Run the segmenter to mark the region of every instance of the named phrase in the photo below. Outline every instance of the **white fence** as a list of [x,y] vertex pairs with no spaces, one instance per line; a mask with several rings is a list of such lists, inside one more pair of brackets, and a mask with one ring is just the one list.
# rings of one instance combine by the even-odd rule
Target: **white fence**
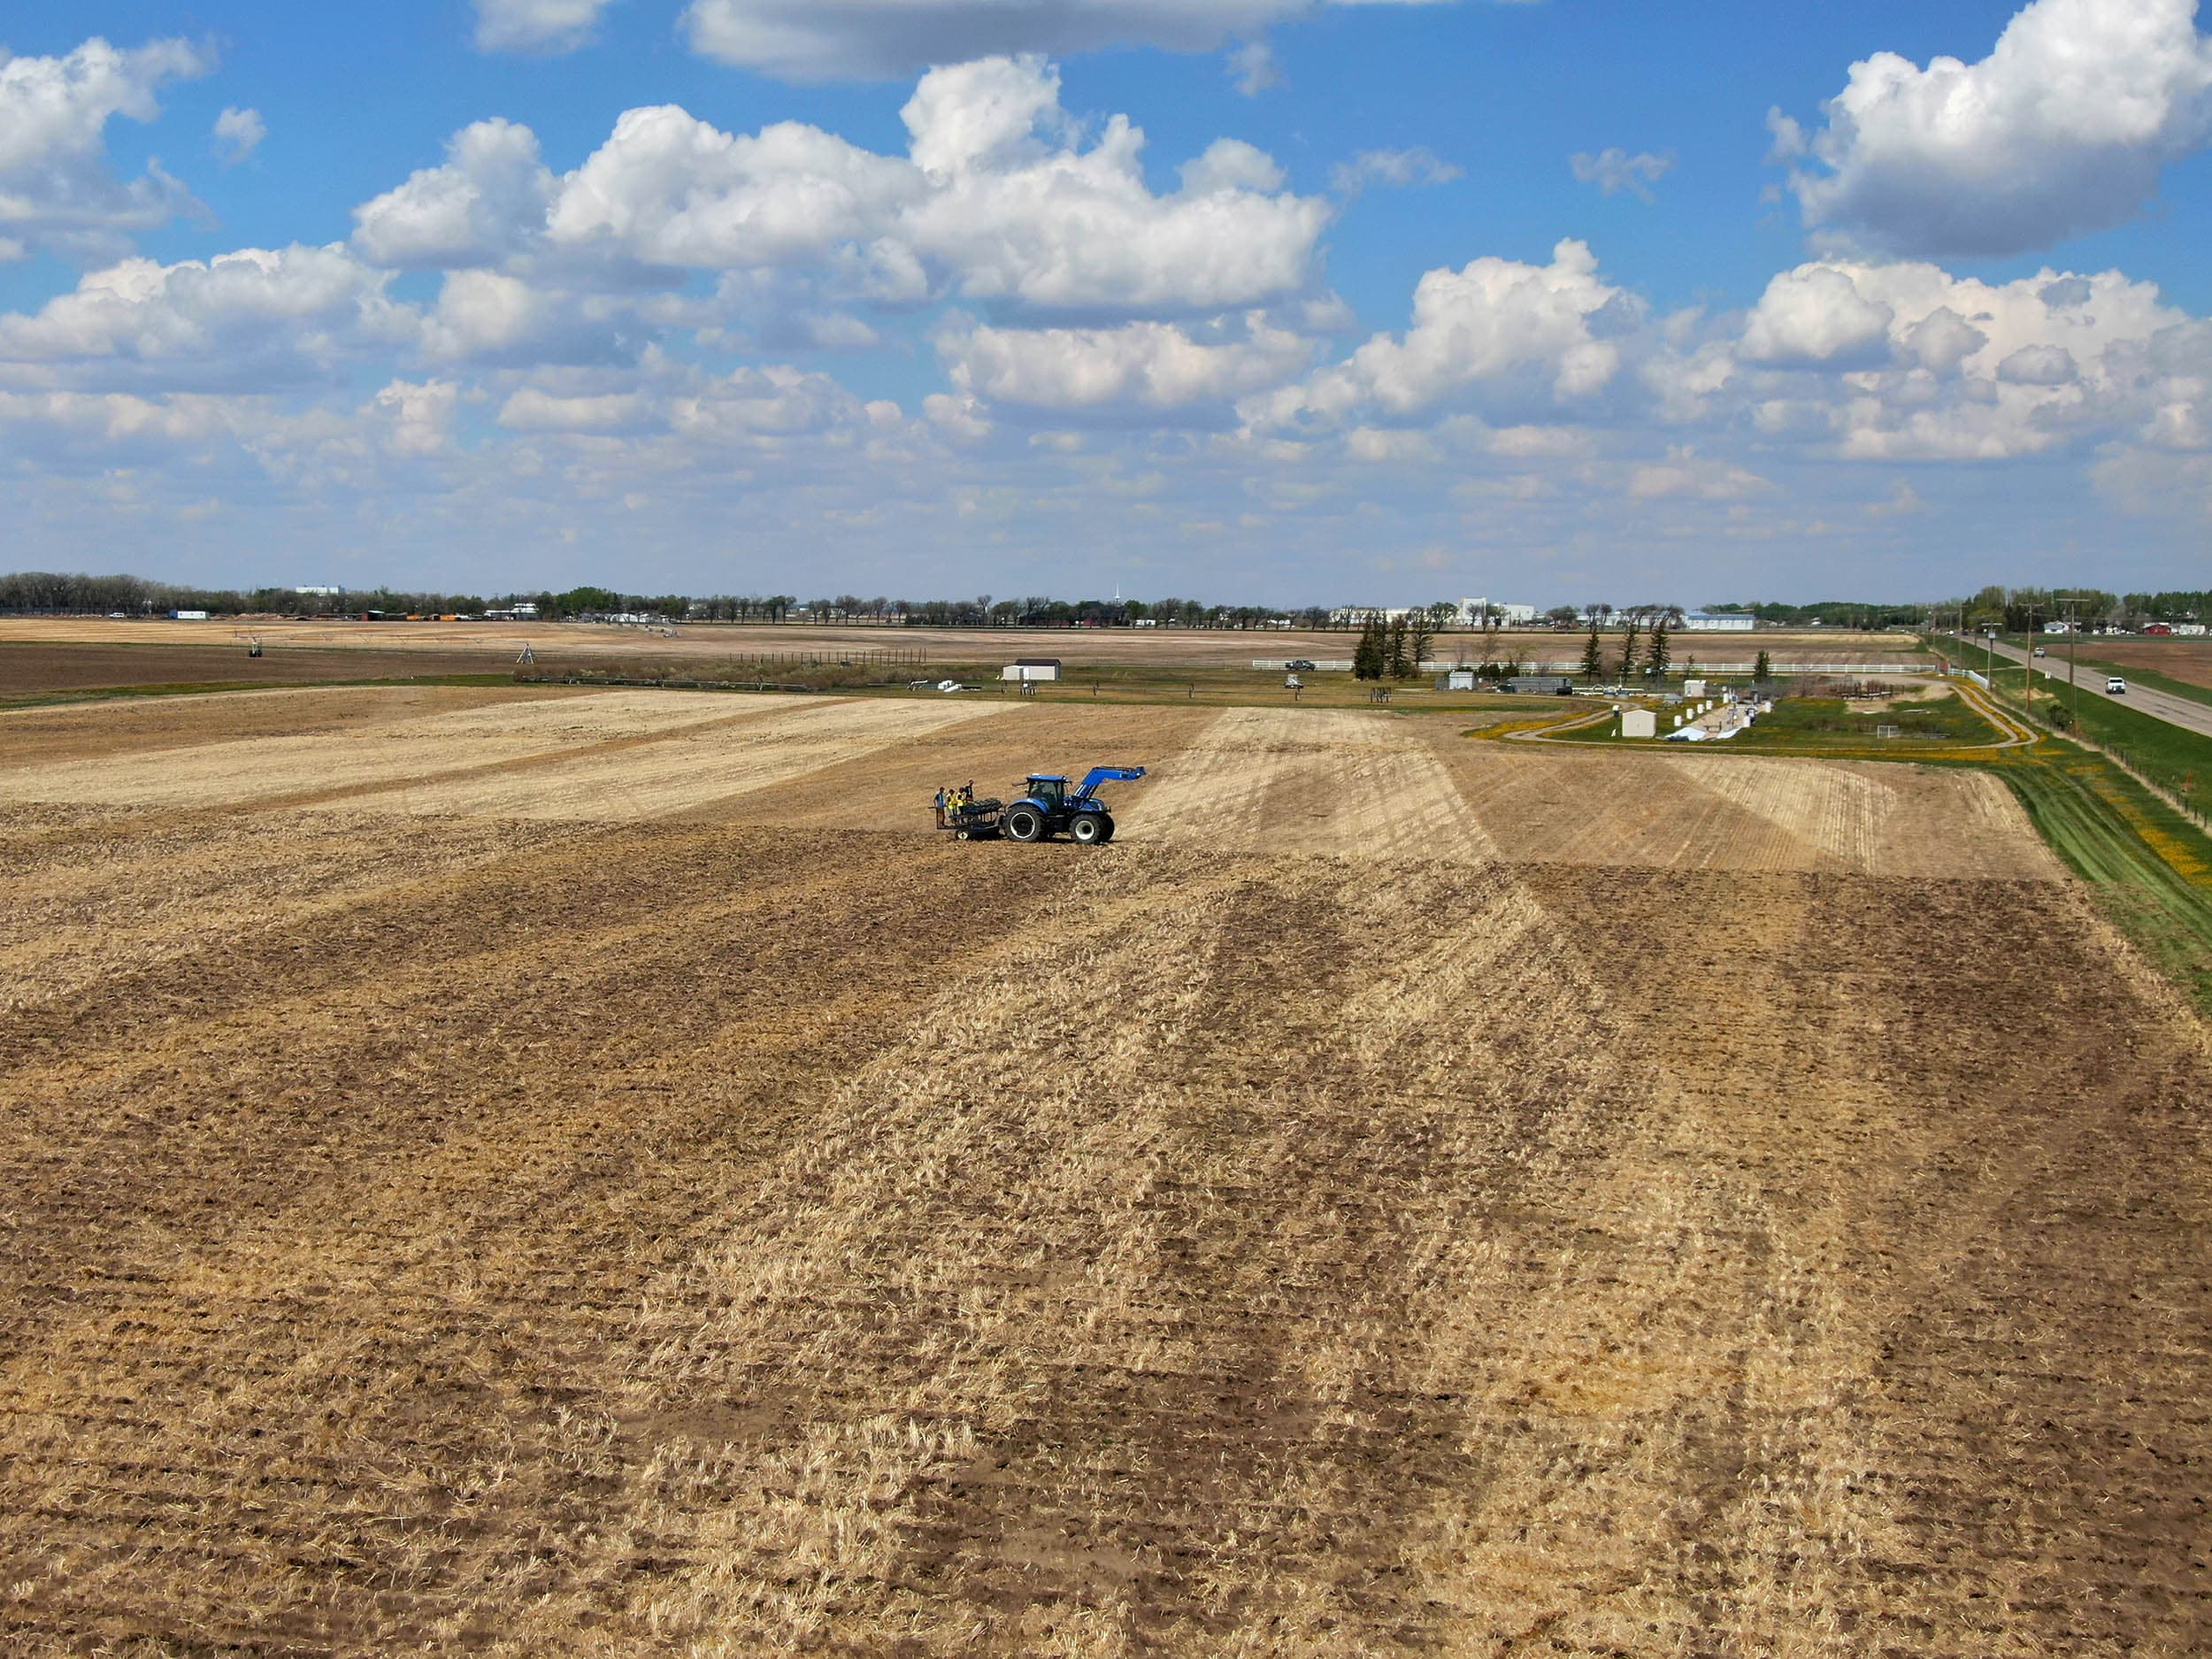
[[[1787,661],[1770,664],[1770,672],[1778,675],[1931,674],[1941,672],[1934,662],[1874,664]],[[1756,661],[1719,662],[1696,658],[1695,672],[1701,675],[1748,675],[1755,672]],[[1528,674],[1579,675],[1583,670],[1580,657],[1529,664],[1521,671]],[[1472,664],[1431,659],[1420,663],[1420,672],[1425,674],[1441,673]],[[1315,671],[1351,671],[1355,665],[1351,660],[1314,660]],[[1263,671],[1286,671],[1290,659],[1253,659],[1251,667]],[[1678,675],[1686,671],[1687,657],[1678,657],[1671,672]]]

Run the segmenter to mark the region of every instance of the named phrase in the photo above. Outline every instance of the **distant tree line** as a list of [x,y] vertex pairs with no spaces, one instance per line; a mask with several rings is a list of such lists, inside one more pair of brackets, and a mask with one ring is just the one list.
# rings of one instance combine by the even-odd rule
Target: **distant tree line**
[[2147,624],[2212,621],[2212,590],[2118,594],[2092,588],[2006,587],[1990,584],[1970,596],[1949,598],[1934,604],[1876,604],[1837,600],[1800,606],[1769,603],[1708,605],[1709,612],[1749,613],[1761,622],[1778,626],[1821,626],[1870,629],[1935,626],[1997,627],[2008,632],[2025,632],[2052,621],[2071,618],[2090,630],[2139,629]]
[[1706,604],[1702,610],[1710,614],[1749,614],[1761,623],[1781,626],[1815,626],[1877,631],[1890,627],[1918,627],[1924,625],[1930,608],[1924,603],[1870,603],[1863,602],[1826,601],[1798,605],[1770,602]]
[[160,614],[171,610],[200,610],[214,614],[264,613],[326,615],[371,609],[434,614],[481,611],[486,602],[472,595],[405,592],[384,588],[334,595],[297,595],[291,588],[210,588],[157,581],[133,576],[25,572],[0,574],[0,614]]
[[1322,605],[1294,609],[1221,604],[1171,596],[1150,600],[1059,600],[1045,595],[999,599],[988,594],[953,600],[842,595],[803,599],[793,594],[692,595],[632,593],[589,584],[562,591],[510,592],[486,595],[379,588],[330,594],[296,593],[292,588],[207,588],[129,576],[27,572],[0,576],[0,614],[160,614],[171,610],[203,610],[217,615],[262,614],[334,617],[373,611],[400,615],[474,614],[527,603],[548,621],[630,613],[711,622],[947,627],[1169,627],[1246,630],[1287,625],[1316,629],[1356,626]]
[[1932,609],[1932,620],[1939,626],[1997,627],[2008,632],[2030,632],[2053,621],[2070,620],[2089,631],[2137,630],[2151,623],[2212,622],[2212,590],[2117,595],[2095,588],[2005,588],[1991,584],[1968,598],[1950,601]]
[[[1222,604],[1187,598],[1062,600],[1041,595],[919,600],[894,596],[633,593],[596,586],[487,595],[379,588],[330,594],[297,593],[292,588],[207,588],[129,576],[25,572],[0,575],[0,614],[158,614],[173,609],[204,610],[212,614],[357,615],[367,610],[402,615],[471,614],[529,603],[545,620],[560,620],[626,613],[713,622],[942,627],[1154,627],[1241,630],[1286,626],[1369,634],[1380,626],[1385,665],[1402,659],[1394,641],[1400,632],[1415,664],[1439,634],[1480,632],[1487,649],[1508,625],[1495,605],[1469,618],[1449,600],[1399,611]],[[1710,604],[1708,611],[1750,615],[1763,624],[1873,629],[1935,626],[1996,626],[2017,632],[2070,614],[2093,629],[2212,619],[2212,590],[2116,595],[2092,588],[1991,588],[1968,597],[1931,604],[1829,601],[1802,605],[1763,602]],[[1624,673],[1638,661],[1636,646],[1679,627],[1686,613],[1679,604],[1593,603],[1552,606],[1537,622],[1558,631],[1620,631],[1631,641],[1619,654]]]

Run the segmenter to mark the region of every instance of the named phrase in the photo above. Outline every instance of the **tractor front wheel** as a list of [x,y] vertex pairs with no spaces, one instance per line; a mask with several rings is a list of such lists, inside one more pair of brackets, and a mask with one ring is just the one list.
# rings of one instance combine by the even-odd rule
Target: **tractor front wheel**
[[1028,843],[1039,841],[1044,838],[1046,826],[1043,814],[1034,808],[1024,805],[1016,807],[1008,811],[1003,821],[1006,834],[1015,841]]
[[1079,844],[1088,845],[1102,843],[1107,837],[1109,827],[1104,814],[1087,812],[1076,816],[1070,826],[1070,837]]
[[1102,825],[1099,839],[1102,843],[1112,841],[1116,832],[1115,821],[1110,814],[1101,814]]

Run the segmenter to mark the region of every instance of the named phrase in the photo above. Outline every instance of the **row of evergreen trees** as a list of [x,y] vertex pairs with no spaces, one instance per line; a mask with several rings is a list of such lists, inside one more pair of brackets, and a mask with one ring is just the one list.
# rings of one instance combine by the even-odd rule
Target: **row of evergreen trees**
[[1386,619],[1379,612],[1366,617],[1354,654],[1354,673],[1358,680],[1410,679],[1417,675],[1434,634],[1425,612],[1414,612],[1412,619],[1406,616]]
[[[1365,619],[1354,655],[1354,672],[1361,680],[1407,680],[1417,675],[1433,644],[1437,628],[1427,614],[1417,611],[1394,618],[1373,613]],[[1641,613],[1629,612],[1618,641],[1618,654],[1609,658],[1612,677],[1623,680],[1640,676],[1663,678],[1672,667],[1671,631],[1663,613],[1647,621]],[[1608,677],[1609,655],[1599,624],[1594,620],[1586,635],[1580,668],[1581,676],[1593,681]],[[1513,665],[1484,664],[1485,668],[1518,672]],[[1762,677],[1767,654],[1761,652]]]
[[[1655,678],[1665,676],[1672,664],[1671,631],[1663,614],[1651,622],[1647,634],[1644,617],[1634,611],[1626,613],[1613,677],[1623,681],[1640,674]],[[1581,676],[1594,681],[1607,676],[1607,655],[1599,626],[1594,620],[1586,637],[1580,668]],[[1644,654],[1639,664],[1640,645]]]

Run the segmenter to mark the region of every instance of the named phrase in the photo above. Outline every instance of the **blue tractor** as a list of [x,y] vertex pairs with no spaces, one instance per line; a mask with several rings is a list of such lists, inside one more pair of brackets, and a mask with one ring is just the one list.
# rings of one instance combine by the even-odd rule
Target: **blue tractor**
[[1064,774],[1033,774],[1026,779],[1023,795],[1009,803],[992,799],[959,802],[939,809],[938,826],[962,840],[993,839],[1000,835],[1021,842],[1041,842],[1064,832],[1073,841],[1085,845],[1104,844],[1115,835],[1114,820],[1095,793],[1103,782],[1140,780],[1147,774],[1143,767],[1094,767],[1074,788]]
[[1088,845],[1110,842],[1115,832],[1114,820],[1095,792],[1103,782],[1141,780],[1146,774],[1143,767],[1093,767],[1072,790],[1064,775],[1033,774],[1027,779],[1025,794],[1004,808],[1000,820],[1004,834],[1013,841],[1026,842],[1044,841],[1063,832],[1078,843]]

